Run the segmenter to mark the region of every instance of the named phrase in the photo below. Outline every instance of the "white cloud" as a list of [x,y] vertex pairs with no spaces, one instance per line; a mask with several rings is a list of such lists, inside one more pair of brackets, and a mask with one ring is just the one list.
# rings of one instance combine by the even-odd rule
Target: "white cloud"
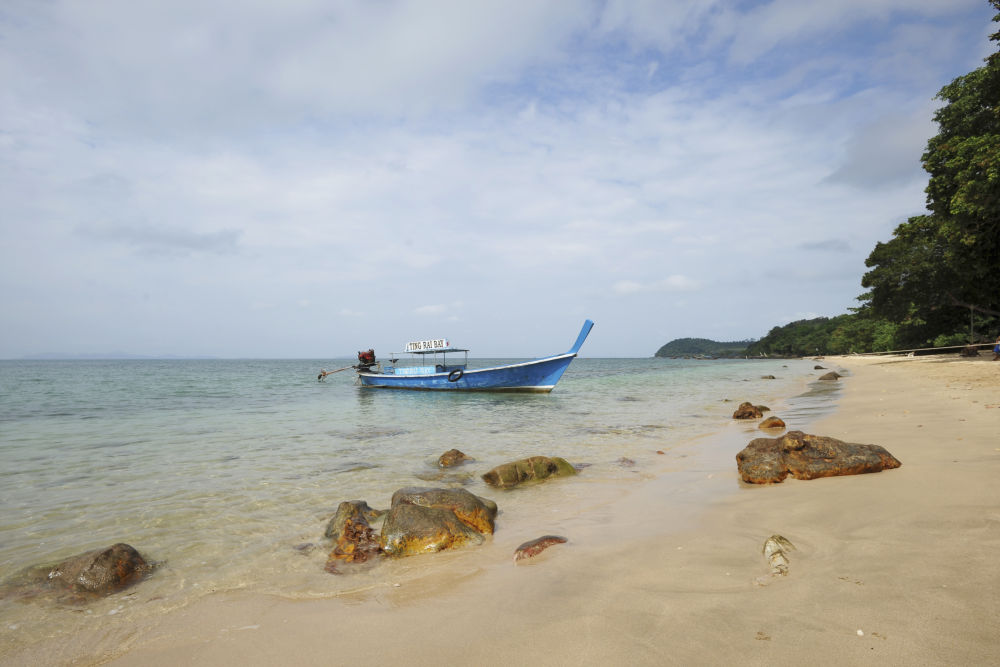
[[684,275],[672,275],[666,278],[645,283],[627,280],[616,282],[613,286],[613,292],[624,295],[646,292],[686,292],[698,290],[701,286],[700,282]]
[[[786,312],[841,313],[859,292],[864,255],[899,222],[924,208],[918,158],[930,128],[931,99],[941,85],[978,64],[992,12],[986,2],[879,1],[805,5],[780,0],[745,9],[725,2],[419,2],[415,0],[268,3],[102,2],[11,3],[0,19],[1,118],[0,147],[0,308],[14,324],[0,342],[0,357],[92,344],[239,356],[303,355],[397,346],[414,315],[442,319],[476,346],[511,355],[564,345],[564,329],[589,316],[600,322],[606,353],[647,354],[678,319],[644,306],[698,292],[672,306],[684,321],[728,339],[759,335],[779,317],[759,305],[731,304],[737,288],[768,294]],[[510,350],[512,329],[537,326],[530,349]],[[781,266],[809,253],[802,281],[781,279]],[[731,303],[725,325],[718,324],[718,303]],[[297,350],[277,343],[295,330]]]
[[926,178],[921,169],[921,155],[928,139],[935,134],[936,129],[931,117],[933,108],[930,104],[911,115],[891,114],[875,119],[869,124],[859,127],[846,143],[846,155],[843,163],[828,178],[829,182],[846,184],[861,188],[874,189]]

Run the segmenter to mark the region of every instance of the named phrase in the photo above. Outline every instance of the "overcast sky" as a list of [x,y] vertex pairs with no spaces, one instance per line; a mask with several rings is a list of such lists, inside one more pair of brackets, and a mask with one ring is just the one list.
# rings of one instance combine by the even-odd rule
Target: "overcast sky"
[[0,20],[0,358],[56,352],[329,358],[373,347],[381,357],[415,339],[444,337],[480,356],[542,356],[568,349],[585,317],[597,322],[583,356],[649,356],[672,338],[746,339],[796,319],[842,314],[857,303],[866,255],[902,221],[924,209],[926,176],[920,165],[940,87],[977,67],[991,50],[992,9],[986,0],[559,0],[223,0],[3,0]]

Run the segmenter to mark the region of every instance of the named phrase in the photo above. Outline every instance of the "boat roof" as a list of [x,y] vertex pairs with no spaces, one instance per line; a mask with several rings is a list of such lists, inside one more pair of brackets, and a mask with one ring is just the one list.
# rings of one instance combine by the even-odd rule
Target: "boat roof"
[[423,350],[415,350],[403,352],[398,354],[415,354],[422,355],[453,352],[469,352],[469,349],[450,347],[446,348],[439,348]]

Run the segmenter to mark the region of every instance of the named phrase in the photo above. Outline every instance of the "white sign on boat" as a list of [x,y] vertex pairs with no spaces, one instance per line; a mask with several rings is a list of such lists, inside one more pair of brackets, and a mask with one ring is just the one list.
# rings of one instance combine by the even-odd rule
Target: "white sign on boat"
[[447,339],[430,339],[432,340],[416,341],[406,343],[405,348],[405,352],[433,351],[433,350],[446,349],[450,347],[449,343]]

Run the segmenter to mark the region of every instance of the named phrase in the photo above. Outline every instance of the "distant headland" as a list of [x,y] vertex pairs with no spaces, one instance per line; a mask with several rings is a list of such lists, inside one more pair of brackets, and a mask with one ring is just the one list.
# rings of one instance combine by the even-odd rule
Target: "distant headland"
[[654,356],[667,358],[678,357],[703,356],[717,358],[741,358],[746,356],[748,347],[755,341],[751,340],[724,342],[720,342],[703,338],[679,338],[669,342],[658,349]]

